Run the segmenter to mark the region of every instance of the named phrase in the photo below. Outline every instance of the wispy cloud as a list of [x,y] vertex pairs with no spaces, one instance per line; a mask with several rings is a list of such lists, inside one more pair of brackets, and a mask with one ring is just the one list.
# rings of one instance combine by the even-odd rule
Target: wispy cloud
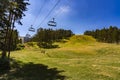
[[57,14],[62,15],[69,13],[71,9],[70,8],[69,6],[62,6],[54,12]]

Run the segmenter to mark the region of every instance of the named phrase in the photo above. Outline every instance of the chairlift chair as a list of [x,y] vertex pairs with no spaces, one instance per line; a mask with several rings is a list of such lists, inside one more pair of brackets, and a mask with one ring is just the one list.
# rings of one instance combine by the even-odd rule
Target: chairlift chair
[[58,24],[54,21],[55,19],[54,17],[53,20],[48,22],[48,26],[51,26],[56,27],[57,25]]
[[30,26],[29,31],[34,32],[35,32],[35,28],[32,27],[32,24],[31,27]]
[[31,35],[27,33],[25,37],[28,38],[32,37],[31,36]]

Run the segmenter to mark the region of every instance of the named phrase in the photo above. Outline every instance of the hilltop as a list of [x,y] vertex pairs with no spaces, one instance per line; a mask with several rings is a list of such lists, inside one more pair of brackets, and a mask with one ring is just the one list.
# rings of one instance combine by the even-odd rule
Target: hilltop
[[71,37],[70,38],[68,42],[76,44],[84,44],[87,43],[85,44],[89,43],[87,44],[92,43],[96,42],[96,38],[95,40],[92,36],[82,35],[75,35]]

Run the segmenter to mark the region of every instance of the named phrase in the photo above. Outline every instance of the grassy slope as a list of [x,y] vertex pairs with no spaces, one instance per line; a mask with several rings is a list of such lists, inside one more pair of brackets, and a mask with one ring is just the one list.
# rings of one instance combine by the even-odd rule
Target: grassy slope
[[[24,49],[26,50],[12,52],[12,57],[16,60],[20,61],[21,62],[20,66],[21,66],[20,71],[14,70],[10,72],[8,72],[10,73],[3,78],[7,78],[13,80],[54,80],[58,79],[59,80],[63,80],[64,77],[65,79],[66,80],[119,80],[120,78],[120,45],[113,44],[99,43],[95,41],[96,40],[92,38],[87,36],[75,36],[71,38],[65,43],[57,43],[55,44],[59,44],[60,48],[54,49],[47,49],[45,50],[46,54],[41,53],[41,49],[35,48],[30,48]],[[35,65],[42,64],[41,67]],[[49,74],[51,76],[48,76],[48,72]],[[24,72],[24,74],[21,73]]]

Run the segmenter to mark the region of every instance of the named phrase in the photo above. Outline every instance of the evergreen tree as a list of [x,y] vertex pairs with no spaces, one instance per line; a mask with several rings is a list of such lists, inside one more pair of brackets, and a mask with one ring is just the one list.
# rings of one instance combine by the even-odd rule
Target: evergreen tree
[[[0,35],[1,33],[0,40],[0,45],[4,46],[3,47],[2,49],[2,53],[1,57],[2,59],[6,59],[6,57],[10,58],[10,53],[12,46],[13,48],[14,42],[13,44],[14,37],[13,33],[14,34],[15,23],[17,23],[21,25],[23,24],[20,22],[20,21],[25,14],[23,12],[27,10],[27,7],[25,6],[29,5],[27,1],[25,0],[0,0]],[[8,51],[8,55],[7,57],[7,53]]]
[[120,41],[120,28],[119,30],[116,26],[112,27],[114,26],[110,26],[109,28],[105,28],[101,29],[102,30],[97,29],[94,31],[85,31],[84,34],[87,35],[93,36],[95,38],[99,41],[102,42],[113,43],[117,43],[117,45]]
[[66,39],[72,36],[73,34],[74,33],[70,30],[59,29],[57,30],[47,29],[39,28],[39,30],[38,30],[36,35],[30,40],[33,41],[40,43],[38,44],[40,47],[47,48],[51,48],[55,46],[51,45],[54,43],[52,42],[63,40],[61,39]]

